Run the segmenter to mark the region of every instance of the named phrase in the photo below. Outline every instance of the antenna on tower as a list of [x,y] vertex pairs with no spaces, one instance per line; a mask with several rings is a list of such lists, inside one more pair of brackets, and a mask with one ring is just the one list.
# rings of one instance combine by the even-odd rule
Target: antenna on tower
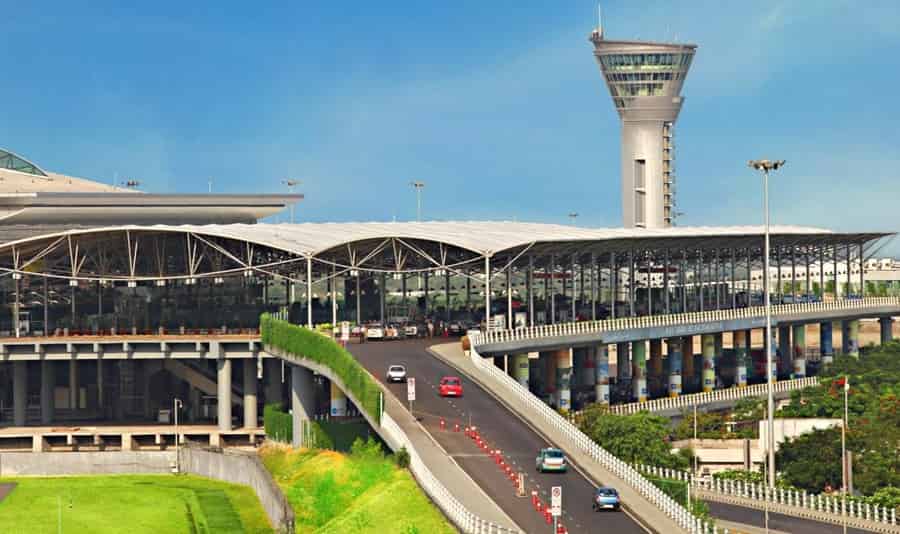
[[597,29],[601,36],[602,36],[602,7],[600,3],[598,1],[598,8],[597,6],[598,14],[598,24]]

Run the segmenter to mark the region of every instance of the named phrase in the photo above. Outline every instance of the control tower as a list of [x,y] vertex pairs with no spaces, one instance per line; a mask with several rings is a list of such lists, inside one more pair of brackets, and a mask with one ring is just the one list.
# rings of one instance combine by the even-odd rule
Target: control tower
[[621,139],[621,174],[623,225],[627,228],[638,227],[655,228],[672,226],[675,216],[674,126],[683,102],[680,92],[696,49],[696,45],[634,41],[617,41],[604,39],[602,26],[592,32],[590,39],[594,46],[594,53],[622,122]]

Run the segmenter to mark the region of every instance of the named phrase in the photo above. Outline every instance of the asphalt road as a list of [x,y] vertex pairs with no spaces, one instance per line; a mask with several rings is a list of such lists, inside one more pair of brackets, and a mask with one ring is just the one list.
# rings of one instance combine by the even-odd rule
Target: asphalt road
[[[815,521],[807,520],[779,514],[770,513],[769,527],[774,530],[796,534],[842,534],[842,526]],[[713,517],[755,526],[762,528],[765,524],[764,519],[764,511],[725,504],[707,502],[710,512]],[[847,528],[848,534],[864,534],[868,532],[857,529]]]
[[[348,345],[349,349],[370,372],[383,381],[389,364],[404,364],[407,368],[408,376],[415,377],[417,392],[412,411],[437,441],[473,479],[527,533],[551,532],[552,528],[532,506],[530,496],[532,489],[538,490],[542,501],[549,504],[551,486],[562,486],[563,510],[562,522],[570,533],[606,532],[617,533],[641,533],[645,530],[623,512],[592,512],[591,505],[594,485],[574,469],[562,474],[556,473],[538,474],[535,469],[535,458],[539,450],[550,445],[522,421],[508,411],[489,394],[462,376],[464,396],[457,399],[442,399],[437,392],[437,384],[442,376],[457,376],[456,371],[427,352],[426,348],[430,343],[423,340],[408,340]],[[526,479],[527,497],[517,497],[512,483],[490,457],[461,432],[453,432],[453,425],[458,422],[463,429],[470,419],[491,448],[499,448],[516,470],[524,472]],[[389,384],[389,389],[402,401],[406,400],[406,384]],[[440,418],[446,421],[447,429],[440,429]]]

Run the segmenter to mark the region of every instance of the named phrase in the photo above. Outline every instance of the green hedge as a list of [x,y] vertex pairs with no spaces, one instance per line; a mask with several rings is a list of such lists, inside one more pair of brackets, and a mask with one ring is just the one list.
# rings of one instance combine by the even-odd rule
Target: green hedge
[[[293,435],[293,419],[291,415],[280,410],[280,406],[276,404],[269,404],[264,407],[264,427],[268,438],[285,443],[291,443]],[[312,443],[310,448],[323,449],[335,449],[335,444],[328,431],[321,422],[307,420],[306,424],[310,425],[312,434]]]
[[381,390],[377,383],[354,357],[330,338],[309,329],[294,325],[282,320],[276,319],[268,314],[263,314],[260,319],[261,332],[263,343],[273,346],[293,356],[310,360],[328,367],[334,372],[362,405],[358,407],[365,411],[376,423],[380,423],[380,402]]

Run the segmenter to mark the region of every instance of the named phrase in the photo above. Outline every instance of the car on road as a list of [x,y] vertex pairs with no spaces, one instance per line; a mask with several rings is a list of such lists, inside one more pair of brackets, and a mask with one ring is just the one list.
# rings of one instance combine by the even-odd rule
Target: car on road
[[397,364],[389,365],[386,375],[386,380],[389,382],[406,382],[407,376],[407,372],[405,366]]
[[451,376],[446,376],[441,378],[438,389],[439,391],[439,395],[443,397],[463,397],[463,392],[461,380],[459,377]]
[[536,459],[536,470],[543,473],[548,471],[563,472],[567,471],[567,460],[564,453],[560,449],[554,448],[546,448],[541,449]]
[[618,511],[620,508],[620,498],[616,489],[609,487],[598,487],[594,492],[592,500],[592,510],[597,511],[607,509]]
[[370,340],[381,340],[385,338],[385,331],[384,327],[380,324],[369,324],[365,326],[365,330],[366,338]]
[[418,337],[423,337],[425,332],[424,326],[414,322],[408,322],[403,325],[403,329],[405,336],[413,338]]
[[449,335],[457,336],[461,336],[465,331],[465,329],[461,322],[455,321],[454,322],[450,322],[447,328]]

